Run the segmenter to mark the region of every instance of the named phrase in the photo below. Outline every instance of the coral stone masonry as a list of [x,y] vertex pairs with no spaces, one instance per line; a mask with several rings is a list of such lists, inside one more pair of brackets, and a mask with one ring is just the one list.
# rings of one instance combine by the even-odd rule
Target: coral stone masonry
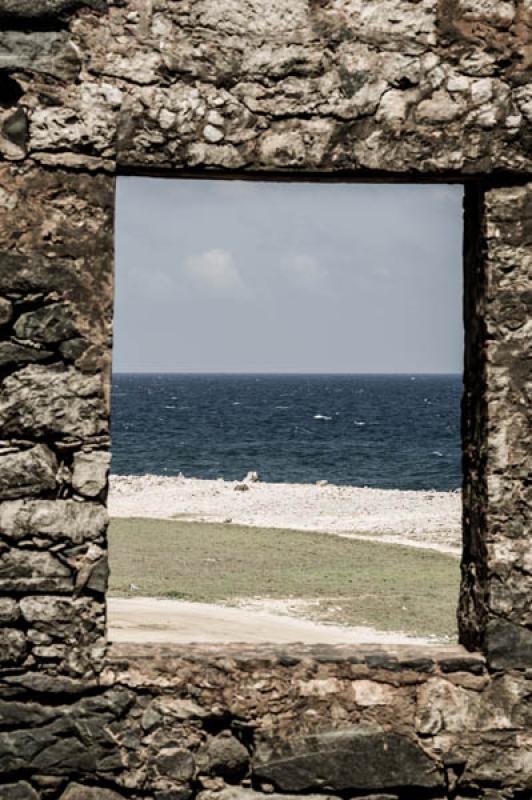
[[[532,6],[528,0],[37,0],[0,0],[0,643],[0,800],[293,800],[297,797],[379,800],[521,800],[532,797],[532,577],[530,504],[532,241]],[[461,646],[446,649],[318,648],[180,648],[108,646],[105,634],[107,492],[113,280],[113,221],[115,176],[120,173],[193,177],[460,182],[465,184],[464,301],[465,340],[463,559],[458,615]]]

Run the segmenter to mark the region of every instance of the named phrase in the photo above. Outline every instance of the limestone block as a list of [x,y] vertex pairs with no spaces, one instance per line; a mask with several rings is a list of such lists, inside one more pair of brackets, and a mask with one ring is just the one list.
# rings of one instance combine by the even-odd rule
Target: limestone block
[[74,490],[87,497],[97,497],[106,488],[111,459],[111,453],[104,451],[95,451],[91,452],[79,452],[74,455],[73,466],[72,485]]
[[0,624],[11,623],[16,621],[20,615],[20,611],[17,603],[14,599],[6,597],[0,597]]
[[45,491],[55,489],[58,466],[56,457],[47,446],[40,444],[32,448],[25,450],[0,454],[0,499],[16,498],[31,495],[37,495]]
[[69,591],[73,589],[74,582],[71,572],[59,559],[47,552],[12,549],[0,555],[0,591]]
[[377,791],[401,787],[440,788],[444,786],[443,770],[423,750],[415,741],[403,735],[385,732],[377,725],[362,724],[350,728],[284,740],[259,738],[252,767],[254,777],[271,783],[284,791],[308,791],[327,786],[331,791],[362,790]]
[[14,665],[19,663],[25,659],[27,647],[25,637],[22,631],[10,628],[0,628],[0,664],[5,665]]
[[77,329],[74,321],[72,305],[65,303],[53,303],[21,315],[13,327],[18,338],[30,340],[43,344],[50,344],[76,337]]
[[[239,786],[226,786],[220,791],[203,791],[198,794],[198,800],[264,800],[266,794]],[[301,800],[301,795],[283,794],[272,792],[266,796],[271,800]],[[305,800],[339,800],[335,796],[324,794],[305,794]],[[397,800],[393,795],[382,796],[375,796],[376,800]],[[366,800],[366,798],[360,798],[360,800]]]
[[7,377],[0,390],[0,422],[6,435],[19,435],[23,434],[40,435],[70,436],[82,439],[107,432],[108,425],[103,393],[102,375],[85,375],[72,366],[67,368],[52,366],[31,365]]
[[15,540],[33,536],[41,536],[59,542],[63,540],[77,544],[98,539],[104,535],[108,521],[107,511],[103,505],[87,502],[82,503],[69,500],[17,500],[0,503],[0,533],[9,538]]

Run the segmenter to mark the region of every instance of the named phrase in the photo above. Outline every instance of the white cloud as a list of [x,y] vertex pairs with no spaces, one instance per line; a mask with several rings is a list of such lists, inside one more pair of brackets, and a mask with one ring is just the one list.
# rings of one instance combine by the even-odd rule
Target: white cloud
[[185,270],[195,284],[214,293],[225,294],[240,294],[244,287],[243,281],[232,255],[229,251],[221,249],[211,249],[200,254],[189,257],[185,263]]
[[308,254],[301,253],[299,254],[287,254],[281,258],[281,267],[294,285],[309,291],[322,291],[328,283],[329,277],[329,273],[327,269],[323,267],[315,257]]

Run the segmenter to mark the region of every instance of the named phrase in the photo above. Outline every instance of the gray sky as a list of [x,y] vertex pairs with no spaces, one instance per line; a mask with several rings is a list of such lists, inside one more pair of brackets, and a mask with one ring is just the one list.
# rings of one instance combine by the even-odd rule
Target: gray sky
[[114,370],[118,372],[460,372],[462,368],[462,186],[438,185],[297,184],[230,181],[199,181],[123,177],[118,180],[116,231],[116,288]]

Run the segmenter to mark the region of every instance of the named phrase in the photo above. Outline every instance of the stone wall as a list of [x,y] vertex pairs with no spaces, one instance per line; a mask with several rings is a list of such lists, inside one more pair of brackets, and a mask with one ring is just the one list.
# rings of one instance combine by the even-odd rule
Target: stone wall
[[[0,607],[0,800],[187,800],[199,794],[201,800],[291,800],[298,795],[399,800],[523,800],[532,797],[531,677],[532,649],[529,450],[531,385],[532,149],[531,6],[529,0],[11,0],[0,0]],[[459,619],[461,641],[469,650],[289,650],[285,652],[107,647],[105,640],[106,529],[112,305],[114,177],[117,171],[138,174],[376,180],[445,180],[465,182],[464,548]]]

